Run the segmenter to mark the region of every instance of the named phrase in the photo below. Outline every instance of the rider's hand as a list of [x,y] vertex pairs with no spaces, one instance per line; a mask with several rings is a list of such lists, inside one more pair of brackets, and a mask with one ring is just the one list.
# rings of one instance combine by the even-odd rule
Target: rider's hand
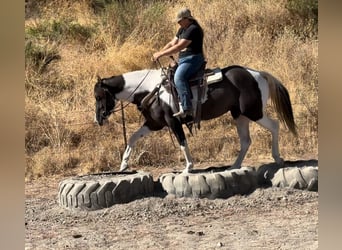
[[159,52],[155,52],[157,53],[154,53],[152,57],[152,61],[156,61],[161,57],[161,53]]

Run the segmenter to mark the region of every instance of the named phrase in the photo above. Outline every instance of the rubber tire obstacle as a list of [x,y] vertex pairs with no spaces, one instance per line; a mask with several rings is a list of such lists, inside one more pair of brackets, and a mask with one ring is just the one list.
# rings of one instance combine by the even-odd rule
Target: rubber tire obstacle
[[280,167],[276,164],[272,163],[270,164],[266,164],[260,167],[257,172],[259,186],[269,186],[285,188],[291,188],[312,191],[318,191],[318,160],[310,160],[308,161],[304,161],[284,162],[284,166]]
[[144,172],[116,172],[93,174],[68,178],[60,182],[59,186],[58,199],[59,205],[67,209],[78,210],[96,210],[109,207],[115,204],[126,203],[142,197],[151,196],[161,192],[165,195],[180,197],[207,198],[211,199],[220,198],[227,198],[236,194],[244,195],[253,192],[256,188],[274,186],[274,187],[291,188],[313,191],[318,191],[318,163],[316,159],[311,161],[284,162],[284,166],[280,167],[273,163],[260,166],[257,171],[252,167],[244,167],[240,169],[230,169],[229,166],[215,167],[199,170],[194,170],[190,173],[175,172],[163,174],[159,177],[158,181],[154,182],[151,174]]
[[177,197],[183,197],[206,198],[212,199],[219,198],[226,198],[238,194],[249,194],[257,188],[257,183],[256,172],[254,168],[244,167],[240,169],[217,171],[221,169],[215,168],[210,168],[199,172],[185,173],[167,173],[160,176],[159,180],[163,188],[169,195],[173,195]]
[[109,207],[115,204],[126,203],[140,197],[152,194],[154,187],[153,177],[149,173],[141,172],[131,172],[119,173],[105,173],[88,175],[69,178],[60,182],[58,195],[59,203],[62,207],[70,209],[95,210]]
[[305,190],[312,191],[318,191],[318,167],[308,166],[301,168],[294,168],[288,167],[279,169],[274,176],[272,180],[272,186],[281,187],[286,187]]

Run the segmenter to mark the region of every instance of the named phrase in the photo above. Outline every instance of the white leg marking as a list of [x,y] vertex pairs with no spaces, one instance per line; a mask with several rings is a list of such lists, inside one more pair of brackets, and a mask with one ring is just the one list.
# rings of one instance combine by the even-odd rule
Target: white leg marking
[[132,135],[129,139],[128,144],[124,153],[121,164],[120,168],[120,172],[126,170],[128,167],[128,161],[132,151],[137,141],[141,138],[152,132],[148,127],[144,126],[141,127],[141,128],[134,133]]
[[241,146],[239,154],[235,162],[232,167],[233,169],[240,168],[243,161],[251,143],[250,135],[249,130],[249,124],[250,120],[246,117],[241,115],[236,120],[237,131],[240,139],[240,144]]
[[186,163],[186,167],[183,171],[183,173],[188,173],[193,167],[193,161],[191,156],[190,151],[186,142],[185,141],[185,146],[181,146],[181,149],[185,157]]
[[132,147],[129,145],[128,144],[124,153],[120,167],[120,172],[125,171],[128,167],[128,162],[130,155],[132,151]]

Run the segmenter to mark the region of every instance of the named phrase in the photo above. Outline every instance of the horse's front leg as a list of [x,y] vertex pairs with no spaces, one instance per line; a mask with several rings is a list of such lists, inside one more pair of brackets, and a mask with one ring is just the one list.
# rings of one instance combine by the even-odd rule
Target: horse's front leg
[[134,133],[131,136],[128,141],[128,144],[125,150],[120,167],[120,172],[125,171],[128,167],[128,161],[132,151],[137,141],[141,138],[152,132],[147,126],[144,125]]
[[185,139],[182,143],[181,141],[180,147],[184,155],[186,162],[186,166],[184,170],[183,169],[183,173],[188,173],[192,168],[193,170],[193,160],[190,153],[189,146],[188,148],[187,142]]
[[251,143],[251,141],[249,129],[249,124],[250,120],[246,117],[241,115],[235,120],[236,122],[236,126],[240,141],[240,151],[236,160],[233,165],[231,169],[237,169],[241,168],[241,165],[245,157]]
[[172,117],[169,115],[167,115],[166,118],[168,125],[171,129],[176,137],[177,140],[180,146],[180,148],[184,155],[186,162],[186,166],[184,170],[182,171],[185,173],[189,172],[193,167],[194,166],[193,161],[187,142],[183,128],[181,122],[176,118]]

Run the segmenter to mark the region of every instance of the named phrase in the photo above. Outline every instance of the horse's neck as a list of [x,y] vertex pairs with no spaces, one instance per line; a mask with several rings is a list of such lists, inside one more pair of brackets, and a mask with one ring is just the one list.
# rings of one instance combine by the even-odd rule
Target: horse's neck
[[150,92],[154,89],[156,85],[160,83],[162,79],[161,76],[161,70],[155,70],[151,69],[153,70],[144,70],[129,72],[122,75],[125,82],[124,87],[122,91],[116,94],[116,98],[120,100],[124,100],[126,101],[133,102],[134,98],[135,95],[140,94],[146,92]]

